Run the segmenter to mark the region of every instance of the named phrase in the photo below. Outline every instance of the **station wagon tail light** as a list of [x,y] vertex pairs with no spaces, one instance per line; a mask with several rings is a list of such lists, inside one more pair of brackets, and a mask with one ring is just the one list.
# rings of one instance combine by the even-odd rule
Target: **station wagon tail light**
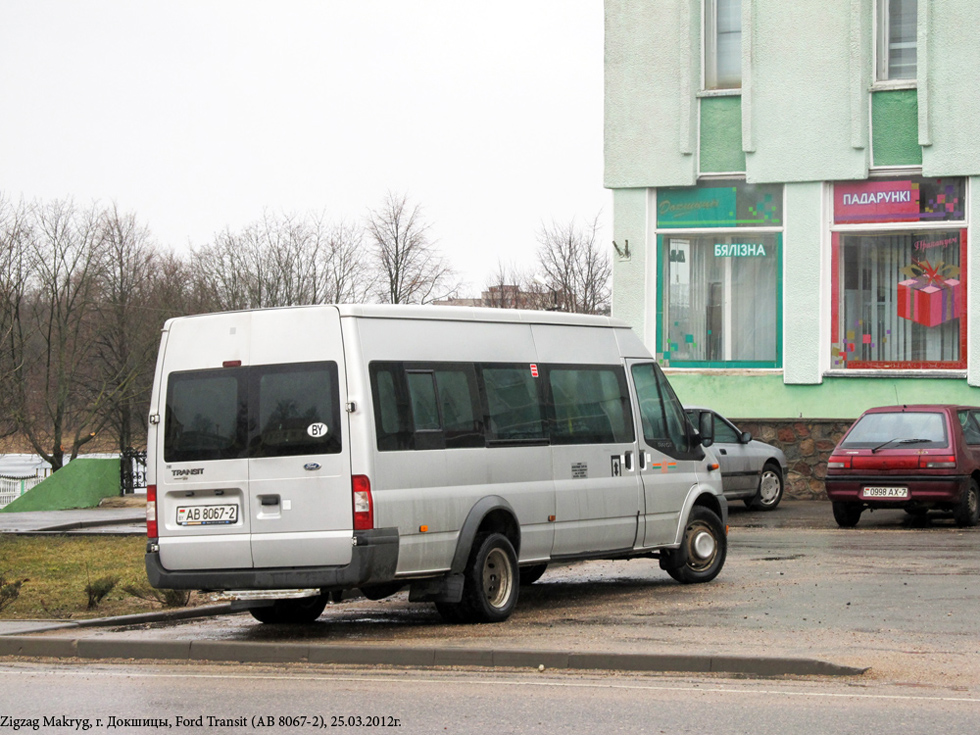
[[955,456],[925,455],[920,455],[919,462],[920,468],[936,469],[949,468],[956,468],[956,460]]
[[371,493],[369,477],[362,475],[353,475],[352,480],[353,512],[353,530],[370,530],[374,528],[373,507],[373,499]]
[[847,456],[831,456],[828,462],[828,469],[851,469],[851,457]]
[[156,485],[151,484],[147,486],[146,499],[146,526],[148,538],[158,538],[158,533],[156,507]]

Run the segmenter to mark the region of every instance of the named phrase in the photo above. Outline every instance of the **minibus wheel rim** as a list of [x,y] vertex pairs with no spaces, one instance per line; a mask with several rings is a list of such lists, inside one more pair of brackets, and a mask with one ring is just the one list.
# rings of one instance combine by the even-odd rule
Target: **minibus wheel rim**
[[513,572],[506,554],[503,549],[493,548],[487,555],[483,570],[483,582],[484,594],[488,604],[495,608],[502,608],[506,606],[511,596],[511,588],[514,583]]
[[694,569],[699,570],[708,568],[713,562],[718,550],[718,542],[711,528],[706,523],[699,521],[691,525],[688,546],[689,564]]

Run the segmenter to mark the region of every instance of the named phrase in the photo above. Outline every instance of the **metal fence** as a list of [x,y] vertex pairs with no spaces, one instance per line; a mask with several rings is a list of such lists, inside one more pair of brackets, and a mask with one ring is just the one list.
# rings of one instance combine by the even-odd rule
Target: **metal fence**
[[44,480],[47,476],[39,471],[36,475],[24,477],[9,477],[0,475],[0,508],[4,507]]
[[132,448],[127,448],[122,453],[120,459],[120,489],[122,495],[132,494],[138,489],[146,489],[146,462],[147,454],[145,450],[136,450]]

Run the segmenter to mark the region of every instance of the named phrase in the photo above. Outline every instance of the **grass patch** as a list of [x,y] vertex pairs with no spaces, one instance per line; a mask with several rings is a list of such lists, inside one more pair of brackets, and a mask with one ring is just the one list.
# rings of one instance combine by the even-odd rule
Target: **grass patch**
[[[21,582],[17,598],[0,612],[0,619],[76,619],[122,615],[162,609],[157,600],[135,597],[124,588],[141,588],[147,585],[144,564],[145,536],[32,536],[0,534],[0,573],[8,583]],[[110,589],[100,596],[109,579],[115,580]],[[89,607],[94,591],[99,599],[93,608]],[[197,595],[192,595],[191,604],[195,604]]]

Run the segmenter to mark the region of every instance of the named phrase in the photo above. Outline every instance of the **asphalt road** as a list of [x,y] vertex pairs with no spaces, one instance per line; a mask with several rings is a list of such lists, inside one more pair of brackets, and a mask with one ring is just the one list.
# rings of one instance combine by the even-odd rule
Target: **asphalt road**
[[497,733],[711,733],[715,735],[803,735],[885,733],[965,733],[975,731],[980,717],[980,699],[929,689],[878,691],[835,679],[819,681],[712,680],[629,674],[588,675],[460,670],[347,670],[321,667],[219,666],[128,664],[73,666],[0,662],[0,689],[4,694],[0,714],[19,719],[23,730],[55,733],[77,731],[120,733],[188,732],[214,735],[253,732],[296,733],[346,729],[369,732],[474,734]]
[[330,647],[369,652],[438,649],[465,653],[455,663],[483,662],[482,652],[542,652],[542,661],[553,662],[545,652],[628,656],[697,657],[706,660],[761,657],[817,661],[868,670],[858,681],[896,687],[934,686],[953,693],[980,693],[980,636],[976,635],[980,591],[980,529],[957,529],[948,518],[921,524],[899,511],[871,513],[856,529],[838,530],[826,503],[786,502],[774,513],[751,513],[733,508],[728,561],[720,576],[709,585],[679,586],[651,561],[597,561],[549,569],[539,582],[523,589],[515,616],[501,625],[453,626],[444,624],[431,605],[409,603],[405,594],[377,602],[357,599],[330,606],[315,625],[298,628],[260,625],[248,613],[178,621],[118,624],[105,627],[61,629],[35,635],[52,641],[69,636],[93,644],[103,640],[124,656],[127,642],[189,642],[196,646],[220,643],[227,650],[241,644]]

